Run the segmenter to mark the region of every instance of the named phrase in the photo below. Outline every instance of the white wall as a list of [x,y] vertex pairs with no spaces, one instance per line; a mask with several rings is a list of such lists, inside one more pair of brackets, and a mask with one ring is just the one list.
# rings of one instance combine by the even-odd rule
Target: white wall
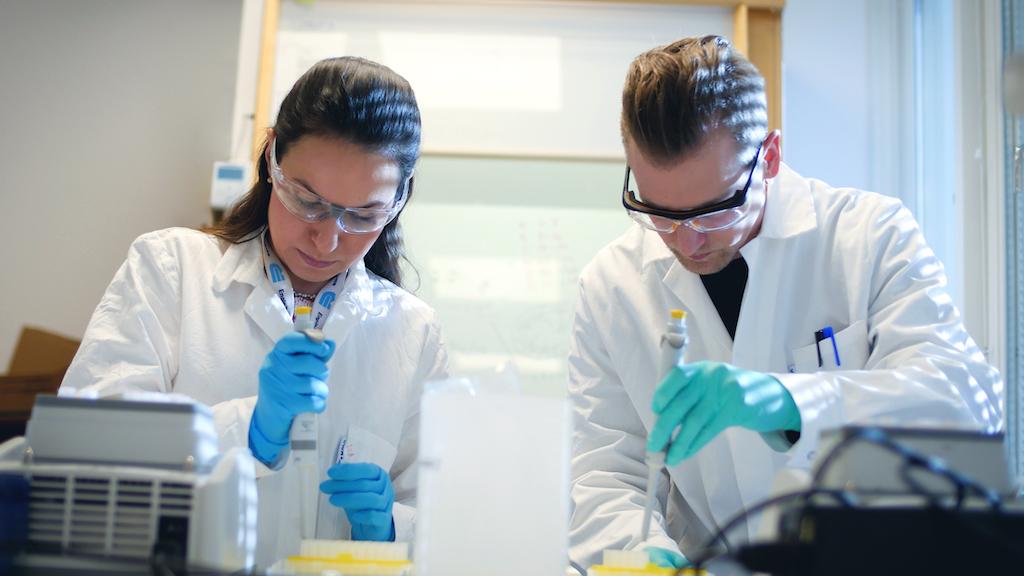
[[32,324],[80,338],[95,306],[134,237],[146,231],[172,226],[198,226],[209,221],[208,200],[212,162],[228,155],[242,0],[119,1],[115,0],[0,0],[0,242],[3,264],[0,271],[0,371],[5,370],[22,324]]
[[[1001,223],[996,199],[1002,196],[999,162],[988,163],[1003,153],[998,141],[999,125],[986,126],[987,118],[1000,106],[991,77],[998,75],[998,52],[981,46],[998,41],[998,24],[982,29],[982,15],[993,12],[998,23],[999,1],[929,0],[919,4],[912,0],[787,0],[783,15],[783,158],[799,172],[837,186],[855,186],[900,198],[917,219],[931,248],[944,263],[949,282],[947,289],[962,314],[969,332],[999,365],[1002,340],[1000,233],[992,233],[993,223]],[[987,69],[996,61],[995,72]]]
[[783,85],[783,160],[802,175],[821,179],[833,185],[869,188],[871,169],[869,160],[868,135],[870,116],[867,82],[868,78],[868,44],[867,13],[864,0],[787,0],[782,17]]

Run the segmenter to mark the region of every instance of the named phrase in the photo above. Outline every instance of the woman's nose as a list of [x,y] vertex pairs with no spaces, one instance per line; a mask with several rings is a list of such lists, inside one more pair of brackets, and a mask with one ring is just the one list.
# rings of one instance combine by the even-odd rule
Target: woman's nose
[[322,221],[316,222],[311,224],[311,233],[313,242],[321,255],[331,254],[338,246],[339,240],[339,236],[341,232],[336,219],[329,218]]

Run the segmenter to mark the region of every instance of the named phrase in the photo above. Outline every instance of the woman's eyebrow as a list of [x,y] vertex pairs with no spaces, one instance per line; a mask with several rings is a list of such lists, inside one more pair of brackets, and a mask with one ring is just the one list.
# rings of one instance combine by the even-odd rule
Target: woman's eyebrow
[[303,179],[299,178],[290,178],[294,181],[302,186],[307,190],[311,192],[319,197],[323,200],[323,196],[316,191],[312,185]]
[[[291,179],[314,194],[322,200],[336,207],[342,207],[328,201],[324,196],[320,194],[307,182],[304,179],[298,178]],[[387,203],[377,200],[361,206],[352,207],[358,209],[379,209],[384,207]]]

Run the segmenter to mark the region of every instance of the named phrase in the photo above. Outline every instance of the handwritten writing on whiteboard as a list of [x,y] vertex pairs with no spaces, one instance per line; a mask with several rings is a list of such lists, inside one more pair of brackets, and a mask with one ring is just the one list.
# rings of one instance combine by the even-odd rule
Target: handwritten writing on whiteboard
[[421,283],[417,295],[436,308],[449,352],[452,374],[482,373],[508,359],[515,363],[527,386],[550,391],[564,389],[570,332],[578,289],[578,274],[602,246],[622,233],[630,223],[621,209],[592,209],[540,206],[499,206],[483,204],[411,204],[401,217],[410,256],[419,273]]

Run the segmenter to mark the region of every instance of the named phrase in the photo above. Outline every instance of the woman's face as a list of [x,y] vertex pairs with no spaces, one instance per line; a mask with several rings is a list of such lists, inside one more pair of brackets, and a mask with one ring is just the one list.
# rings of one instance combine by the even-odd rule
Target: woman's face
[[[300,184],[330,203],[349,208],[387,208],[392,205],[401,180],[401,171],[396,163],[379,154],[370,152],[344,139],[312,135],[302,137],[291,144],[284,155],[276,157],[284,177]],[[354,234],[342,231],[335,217],[315,222],[308,222],[292,214],[282,203],[274,190],[269,201],[268,222],[273,249],[288,271],[294,289],[305,292],[316,292],[331,278],[348,270],[352,264],[363,258],[382,231]]]

